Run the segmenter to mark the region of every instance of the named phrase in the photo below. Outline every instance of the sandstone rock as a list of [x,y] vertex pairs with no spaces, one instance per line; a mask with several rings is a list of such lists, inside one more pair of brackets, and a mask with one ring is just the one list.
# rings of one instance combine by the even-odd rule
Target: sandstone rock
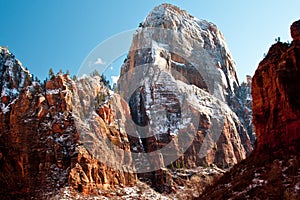
[[[31,81],[31,76],[7,50],[1,47],[0,66],[1,105],[0,118],[0,186],[0,198],[32,198],[41,199],[58,198],[58,191],[72,191],[72,195],[66,198],[73,199],[80,193],[84,195],[97,194],[102,191],[125,186],[133,186],[137,180],[137,175],[131,172],[145,172],[139,177],[150,178],[151,185],[162,192],[174,192],[178,184],[185,184],[185,179],[176,180],[166,167],[172,168],[172,164],[182,168],[191,168],[214,163],[221,167],[229,167],[245,158],[252,149],[248,135],[238,116],[232,110],[236,88],[239,84],[236,74],[235,66],[223,35],[214,24],[196,18],[174,6],[166,4],[157,7],[149,14],[136,33],[127,60],[122,67],[120,80],[121,94],[112,94],[100,81],[100,77],[82,78],[75,83],[66,75],[58,74],[47,81],[44,87]],[[120,194],[107,191],[104,196],[112,197]],[[172,148],[166,148],[163,153],[155,152],[171,144]],[[147,126],[151,128],[148,132],[138,131]],[[167,161],[167,157],[176,158],[173,163]],[[164,37],[164,33],[170,34],[177,37]],[[107,146],[107,140],[113,145],[112,149]],[[153,79],[144,79],[143,73]],[[152,169],[158,170],[147,174]],[[295,128],[291,124],[290,129]],[[138,69],[137,73],[132,73]]]
[[[206,189],[199,199],[299,199],[299,190],[297,189],[300,181],[299,170],[300,157],[299,153],[300,131],[299,133],[300,121],[300,117],[299,113],[300,105],[299,97],[300,85],[299,81],[300,73],[300,67],[299,63],[300,57],[300,45],[295,33],[292,33],[294,40],[291,45],[284,43],[278,42],[271,47],[266,57],[260,63],[252,80],[253,112],[253,122],[257,138],[256,146],[253,152],[247,159],[236,165],[227,173],[214,184]],[[295,28],[296,21],[292,27]]]
[[253,118],[255,125],[255,131],[257,134],[257,147],[256,152],[260,152],[264,149],[283,154],[290,149],[297,149],[300,136],[297,131],[298,127],[300,126],[299,119],[300,118],[299,111],[300,106],[299,97],[299,81],[300,71],[298,61],[297,61],[300,57],[299,49],[300,47],[298,43],[293,43],[290,47],[286,44],[282,43],[277,43],[271,47],[267,56],[260,64],[253,79],[253,106]]
[[[0,190],[0,198],[14,199],[19,197],[26,198],[47,199],[64,187],[69,185],[78,192],[81,192],[85,194],[98,193],[98,188],[108,189],[118,185],[128,186],[134,184],[136,180],[136,176],[131,173],[118,171],[102,163],[90,153],[82,143],[80,136],[81,132],[78,131],[72,112],[74,95],[83,91],[77,88],[74,82],[66,75],[59,74],[47,82],[45,88],[37,83],[24,82],[24,87],[18,87],[18,95],[12,95],[8,105],[0,111],[0,183],[3,187]],[[101,122],[98,130],[98,135],[114,140],[116,143],[121,144],[123,148],[129,151],[130,147],[125,133],[120,134],[116,127],[111,127],[102,120],[100,116],[94,116]],[[97,84],[93,85],[84,84],[80,86],[92,87],[96,93],[102,91],[104,88]],[[4,57],[1,53],[2,58],[11,59],[11,54],[5,53]],[[111,120],[115,119],[113,111],[108,112]],[[17,74],[23,74],[23,68],[19,67],[20,72],[14,71]],[[6,84],[5,80],[0,81],[2,85]],[[94,99],[90,99],[89,103],[92,103]],[[127,143],[123,141],[127,139]]]
[[291,26],[290,29],[292,38],[294,39],[292,40],[300,40],[300,20],[297,20],[299,21],[295,21]]
[[[162,179],[160,168],[173,165],[169,160],[174,157],[173,166],[175,162],[190,168],[216,163],[219,167],[229,167],[246,158],[252,150],[250,140],[245,128],[231,108],[234,100],[238,102],[235,96],[236,88],[240,86],[236,76],[235,64],[228,49],[224,37],[214,24],[196,18],[170,4],[164,4],[157,7],[148,15],[134,35],[129,53],[121,69],[121,74],[118,83],[121,96],[128,102],[134,127],[137,133],[136,137],[129,137],[131,144],[140,147],[137,152],[152,154],[154,157],[143,158],[151,164],[142,164],[143,168],[157,169],[156,173],[140,173],[140,177],[150,179],[155,188],[159,188],[160,193],[164,191],[162,185],[169,185]],[[236,104],[241,114],[246,111],[239,107],[245,105]],[[155,153],[162,149],[170,148],[170,151]],[[142,169],[137,163],[136,169]],[[125,130],[128,134],[132,131]],[[168,186],[166,191],[170,191]]]
[[[171,154],[164,157],[172,156],[176,157],[182,144],[176,139],[182,132],[194,132],[194,139],[185,154],[184,160],[186,165],[192,167],[198,166],[204,163],[209,165],[214,162],[220,166],[226,166],[234,164],[242,160],[250,153],[252,149],[247,132],[236,116],[229,107],[235,86],[239,84],[236,75],[235,66],[225,41],[224,37],[214,24],[196,18],[172,5],[164,4],[155,8],[146,18],[134,36],[130,51],[126,60],[121,69],[121,74],[119,81],[121,95],[129,103],[131,116],[135,126],[145,127],[146,131],[139,132],[138,138],[142,138],[140,144],[143,152],[153,152],[173,143],[175,150]],[[214,130],[224,138],[218,142],[211,136],[209,142],[205,140],[208,150],[216,146],[215,150],[204,152],[208,153],[207,158],[200,158],[199,151],[206,135],[213,132],[212,128],[222,124]],[[206,124],[201,124],[202,116],[206,116],[207,120]],[[195,124],[191,123],[194,119],[199,122]],[[186,133],[187,138],[191,137]]]
[[55,111],[71,111],[72,109],[72,91],[74,86],[71,84],[73,84],[70,78],[66,75],[59,74],[58,76],[52,76],[52,78],[47,82],[45,87],[46,89],[46,98],[48,103],[50,107],[53,106],[55,107]]
[[108,107],[110,106],[105,105],[101,106],[98,110],[98,112],[101,118],[109,125],[114,119],[112,119],[112,110]]

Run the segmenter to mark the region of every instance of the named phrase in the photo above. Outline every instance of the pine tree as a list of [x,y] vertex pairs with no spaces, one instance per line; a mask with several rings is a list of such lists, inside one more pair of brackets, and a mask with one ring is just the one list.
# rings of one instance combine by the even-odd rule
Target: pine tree
[[72,81],[77,81],[77,76],[75,75],[73,75],[72,79],[74,80]]
[[52,67],[51,69],[50,67],[49,72],[48,74],[50,79],[53,78],[51,77],[55,75],[54,74]]
[[110,89],[111,89],[109,80],[108,80],[104,74],[102,74],[101,77],[101,81],[104,85]]
[[90,74],[92,77],[99,76],[100,78],[100,75],[98,71],[96,70],[95,70]]
[[35,82],[41,83],[40,82],[40,81],[38,77],[36,75],[35,78]]
[[113,89],[114,93],[117,93],[118,91],[117,83],[114,83],[113,85]]

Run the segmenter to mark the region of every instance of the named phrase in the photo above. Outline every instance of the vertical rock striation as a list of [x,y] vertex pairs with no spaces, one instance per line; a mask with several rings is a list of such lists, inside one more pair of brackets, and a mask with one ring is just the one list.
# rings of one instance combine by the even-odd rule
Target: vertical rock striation
[[[129,103],[132,118],[136,126],[144,127],[149,135],[141,131],[138,136],[141,140],[144,152],[153,152],[166,146],[172,141],[180,148],[180,141],[175,141],[179,134],[184,134],[189,137],[188,132],[194,132],[194,140],[181,159],[187,167],[195,167],[203,164],[207,165],[214,163],[221,167],[232,165],[242,160],[250,153],[252,149],[247,131],[236,114],[230,107],[236,95],[234,89],[239,87],[235,64],[222,34],[215,25],[204,20],[200,20],[190,15],[186,12],[170,4],[163,4],[155,8],[140,25],[134,36],[129,53],[121,69],[121,75],[118,83],[122,97]],[[183,153],[178,149],[172,152],[174,157]],[[165,158],[171,155],[167,154]]]

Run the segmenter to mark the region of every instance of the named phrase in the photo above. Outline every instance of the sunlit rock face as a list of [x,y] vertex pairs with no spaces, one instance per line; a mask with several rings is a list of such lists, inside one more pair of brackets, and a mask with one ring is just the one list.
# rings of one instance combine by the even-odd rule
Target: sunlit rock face
[[[239,85],[236,75],[235,64],[228,49],[224,37],[214,24],[196,18],[174,6],[168,4],[164,4],[155,8],[140,25],[133,37],[131,48],[121,70],[121,75],[118,83],[120,95],[129,103],[132,119],[136,127],[139,144],[133,144],[142,147],[141,152],[154,152],[161,149],[167,148],[172,144],[172,151],[166,152],[160,151],[161,155],[157,155],[157,166],[165,166],[170,164],[169,157],[177,158],[188,167],[193,167],[205,164],[215,163],[220,166],[230,166],[244,159],[252,150],[249,137],[239,118],[230,106],[235,95],[235,90]],[[184,150],[184,144],[188,144]]]
[[133,186],[137,181],[137,172],[148,173],[152,186],[160,191],[165,191],[166,186],[176,185],[168,171],[176,166],[182,168],[204,167],[214,163],[223,168],[229,167],[245,158],[252,150],[249,137],[241,119],[244,103],[238,103],[237,92],[239,85],[236,75],[235,65],[222,34],[214,24],[196,18],[174,6],[166,3],[155,8],[140,25],[133,38],[132,45],[127,58],[121,69],[121,74],[118,84],[120,94],[114,94],[104,86],[99,77],[82,77],[75,82],[67,75],[60,74],[53,76],[42,84],[31,80],[32,76],[6,48],[0,48],[0,84],[1,88],[0,133],[0,186],[0,198],[33,198],[40,199],[59,198],[59,191],[70,191],[75,193],[62,195],[74,199],[78,192],[84,195],[97,194],[100,189],[108,191],[116,186]]
[[[117,94],[112,99],[114,107],[107,104],[95,105],[95,98],[90,99],[81,97],[81,102],[76,105],[74,101],[78,96],[93,92],[96,96],[101,93],[107,98],[111,97],[107,93],[108,89],[103,86],[98,77],[82,79],[76,83],[66,75],[59,74],[52,77],[42,85],[31,80],[32,75],[26,70],[22,66],[6,48],[1,48],[0,64],[2,93],[0,116],[0,182],[1,186],[0,193],[0,199],[45,199],[54,198],[62,188],[69,187],[73,190],[85,194],[97,194],[99,188],[106,189],[112,188],[116,185],[128,186],[134,184],[137,176],[127,171],[117,170],[103,162],[87,147],[88,140],[83,141],[85,134],[81,131],[84,126],[96,126],[92,134],[103,138],[104,140],[108,138],[129,152],[130,148],[126,133],[119,130],[115,124],[115,118],[121,111],[125,116],[129,108]],[[89,123],[77,115],[75,110],[81,110],[83,114],[94,109],[93,122]],[[105,157],[109,157],[111,161],[121,162],[123,157],[119,154],[114,157],[107,151],[103,151],[110,155],[101,154]],[[101,145],[96,148],[101,150]],[[82,106],[77,108],[74,106]]]
[[1,109],[4,110],[6,106],[10,103],[17,97],[18,97],[21,89],[31,84],[31,74],[29,74],[28,70],[24,69],[19,61],[15,59],[14,55],[10,53],[8,49],[5,47],[0,47],[0,88],[1,96],[0,101],[1,105]]

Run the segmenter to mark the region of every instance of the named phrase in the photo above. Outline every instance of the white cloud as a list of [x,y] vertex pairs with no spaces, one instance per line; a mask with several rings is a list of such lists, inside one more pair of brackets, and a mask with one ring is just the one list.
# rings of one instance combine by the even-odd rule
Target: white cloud
[[98,65],[105,64],[105,63],[100,57],[98,58],[97,59],[94,63],[94,65]]
[[111,76],[112,82],[112,84],[117,83],[117,82],[119,78],[119,76]]

